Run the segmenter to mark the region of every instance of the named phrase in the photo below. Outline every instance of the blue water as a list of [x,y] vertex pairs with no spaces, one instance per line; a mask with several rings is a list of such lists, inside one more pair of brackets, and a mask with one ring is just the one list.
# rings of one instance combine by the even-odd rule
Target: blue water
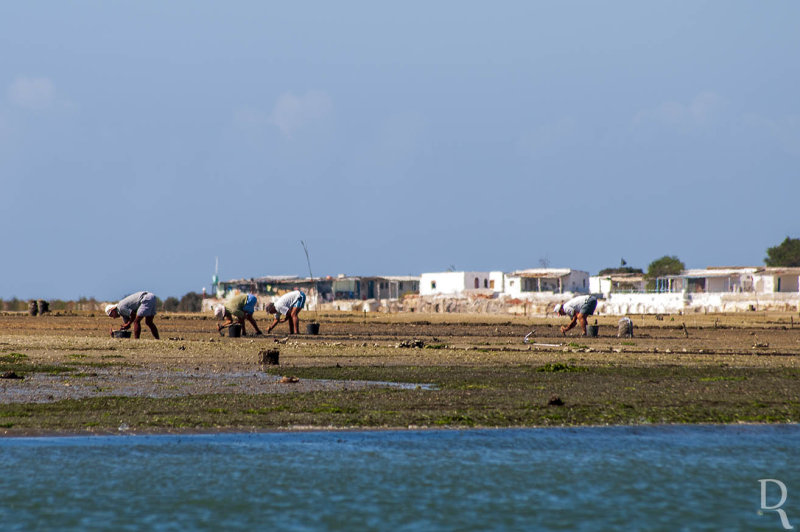
[[[0,438],[0,530],[782,530],[780,518],[775,511],[760,512],[760,478],[780,479],[787,488],[788,498],[783,507],[792,526],[800,528],[800,426],[658,426],[593,428],[444,431],[326,432],[246,434],[27,438]],[[768,484],[768,505],[776,504],[781,496],[777,485]]]

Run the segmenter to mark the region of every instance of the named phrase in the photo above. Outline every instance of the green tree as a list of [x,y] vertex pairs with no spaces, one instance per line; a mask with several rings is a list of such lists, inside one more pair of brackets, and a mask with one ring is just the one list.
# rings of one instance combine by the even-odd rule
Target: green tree
[[653,279],[668,275],[676,275],[681,273],[685,268],[684,263],[676,256],[664,256],[651,262],[647,270],[647,277]]
[[642,274],[643,270],[640,268],[636,268],[625,266],[624,267],[610,268],[606,268],[600,271],[599,275],[624,274]]
[[163,310],[167,312],[174,312],[178,310],[179,304],[179,300],[175,297],[167,297],[163,303]]
[[178,310],[184,312],[200,312],[202,308],[202,295],[195,292],[189,292],[182,297],[179,304]]
[[800,239],[794,239],[787,236],[781,244],[767,249],[767,256],[765,259],[765,265],[773,267],[795,267],[800,266]]
[[652,290],[656,288],[656,278],[671,275],[679,275],[685,268],[684,263],[676,256],[665,256],[655,260],[649,264],[646,275],[647,280],[647,289]]

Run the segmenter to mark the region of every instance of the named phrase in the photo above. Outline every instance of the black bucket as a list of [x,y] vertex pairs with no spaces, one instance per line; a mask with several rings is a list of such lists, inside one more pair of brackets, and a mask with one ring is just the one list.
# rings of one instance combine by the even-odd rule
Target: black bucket
[[319,333],[320,327],[320,323],[307,323],[306,328],[307,334],[314,335],[320,334]]
[[599,326],[597,325],[589,325],[587,328],[587,336],[592,337],[596,337],[598,336]]
[[113,337],[116,338],[130,338],[131,336],[131,331],[129,330],[115,330],[117,331],[113,331]]
[[241,337],[242,330],[242,326],[239,324],[231,324],[228,328],[228,333],[229,337],[236,338]]

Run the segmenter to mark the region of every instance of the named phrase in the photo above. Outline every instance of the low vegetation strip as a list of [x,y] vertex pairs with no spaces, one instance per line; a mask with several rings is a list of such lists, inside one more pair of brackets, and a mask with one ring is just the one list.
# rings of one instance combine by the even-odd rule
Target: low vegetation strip
[[[328,367],[292,368],[292,374],[302,379],[356,379],[437,384],[438,389],[369,389],[349,391],[272,394],[215,394],[161,399],[126,397],[106,397],[41,404],[9,404],[0,406],[0,425],[7,434],[37,432],[103,432],[140,431],[286,430],[301,427],[339,428],[422,427],[515,427],[614,424],[675,423],[800,422],[799,370],[789,369],[744,370],[735,368],[627,367],[586,368],[582,371],[540,371],[541,366],[467,367],[367,367],[354,368]],[[548,404],[555,393],[564,404]]]

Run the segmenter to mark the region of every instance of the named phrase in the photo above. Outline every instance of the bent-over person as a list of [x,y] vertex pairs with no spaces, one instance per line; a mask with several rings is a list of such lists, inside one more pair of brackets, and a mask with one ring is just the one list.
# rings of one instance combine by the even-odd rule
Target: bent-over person
[[256,296],[252,294],[241,294],[233,297],[223,304],[219,304],[214,307],[214,314],[217,319],[224,320],[223,324],[218,324],[218,331],[230,326],[233,322],[234,316],[242,327],[242,335],[246,335],[245,319],[251,323],[255,331],[255,335],[261,335],[262,333],[257,324],[253,316],[257,302]]
[[269,303],[266,309],[267,313],[275,315],[274,321],[269,327],[267,333],[271,332],[273,328],[280,323],[288,321],[290,334],[299,334],[299,313],[304,307],[306,299],[306,294],[298,289],[283,295],[273,303]]
[[141,291],[127,296],[116,304],[110,304],[105,307],[105,311],[108,316],[112,318],[123,317],[123,323],[120,330],[127,330],[132,324],[134,338],[139,339],[141,331],[141,322],[143,318],[155,339],[159,339],[159,333],[153,319],[156,314],[156,295],[145,291]]
[[566,336],[566,332],[573,328],[579,322],[583,331],[583,335],[587,336],[587,317],[593,314],[597,305],[597,300],[595,296],[591,295],[577,296],[562,304],[557,304],[554,309],[555,313],[561,316],[567,315],[571,317],[571,322],[566,326],[561,326],[560,330],[562,335]]

